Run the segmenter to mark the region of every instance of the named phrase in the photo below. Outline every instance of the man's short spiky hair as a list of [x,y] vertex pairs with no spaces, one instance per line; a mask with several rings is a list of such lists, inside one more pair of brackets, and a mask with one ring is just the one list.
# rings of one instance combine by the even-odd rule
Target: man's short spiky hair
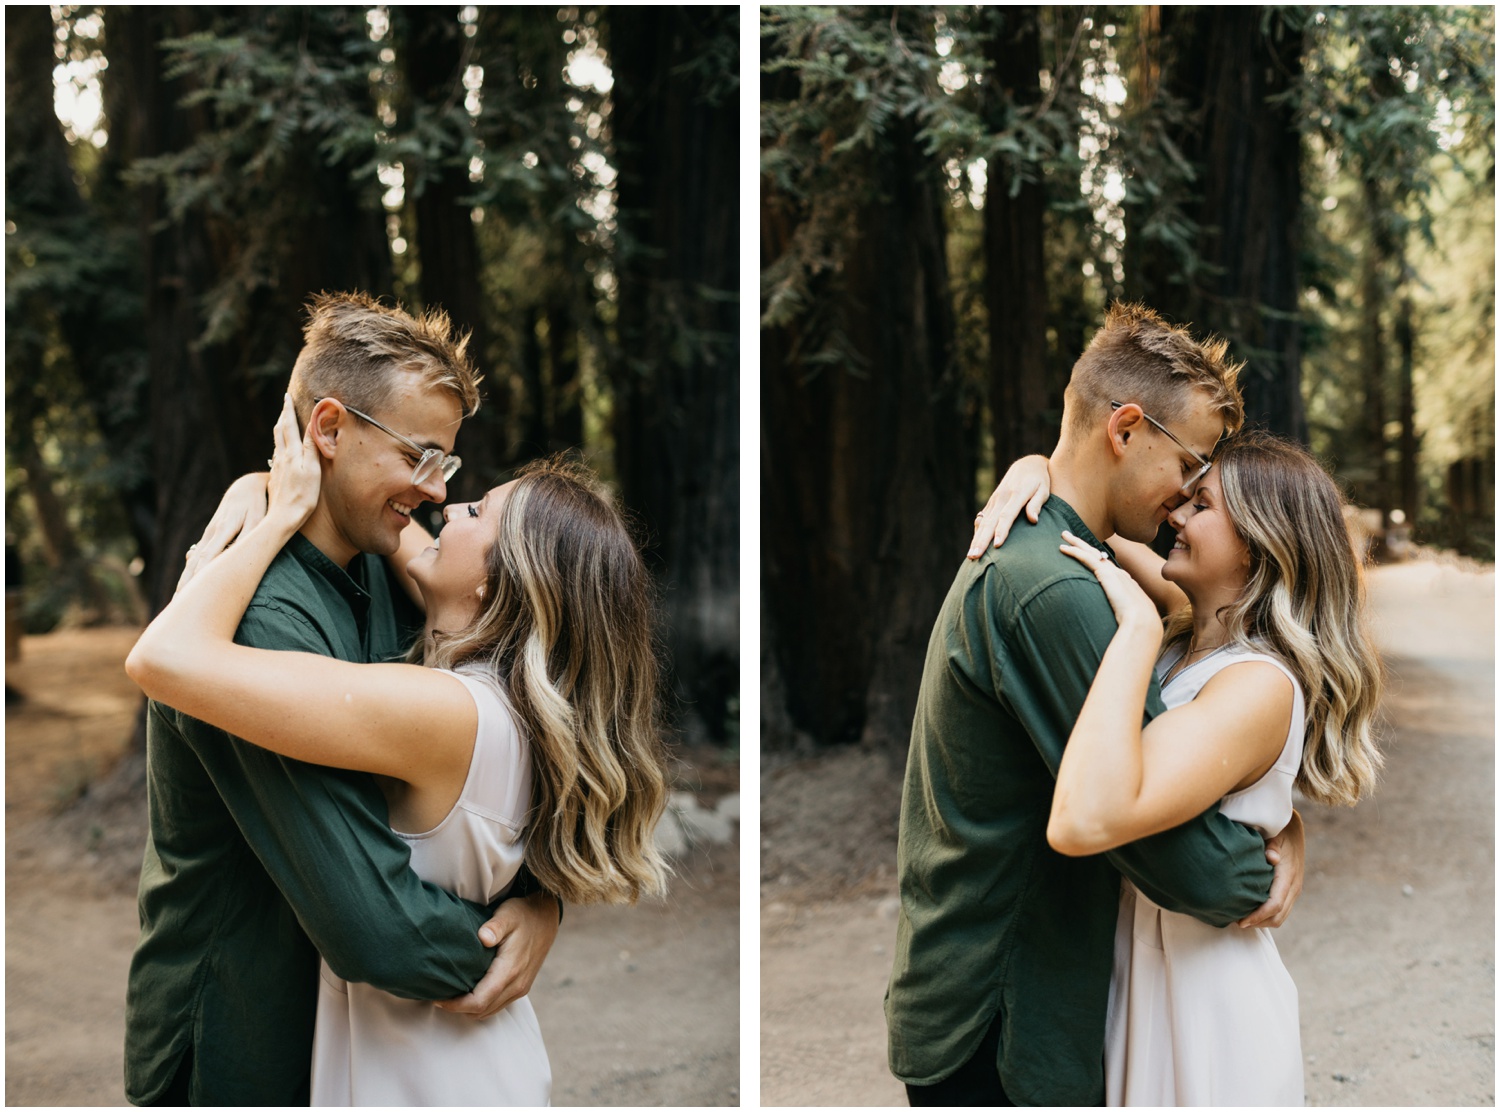
[[403,374],[414,374],[427,388],[447,390],[460,402],[464,416],[471,416],[479,407],[478,375],[467,354],[468,332],[454,339],[448,314],[433,309],[414,316],[397,307],[384,306],[364,292],[318,293],[308,304],[303,347],[293,368],[289,388],[300,423],[304,428],[316,399],[330,397],[377,417],[389,406]]
[[1117,302],[1109,310],[1105,322],[1075,364],[1065,397],[1068,421],[1077,424],[1091,424],[1098,416],[1108,416],[1110,401],[1134,402],[1160,421],[1169,423],[1186,419],[1194,389],[1206,397],[1212,411],[1220,414],[1226,434],[1236,432],[1244,421],[1243,404],[1236,380],[1244,364],[1227,359],[1228,342],[1212,337],[1199,342],[1183,327],[1169,325],[1154,311],[1141,304]]

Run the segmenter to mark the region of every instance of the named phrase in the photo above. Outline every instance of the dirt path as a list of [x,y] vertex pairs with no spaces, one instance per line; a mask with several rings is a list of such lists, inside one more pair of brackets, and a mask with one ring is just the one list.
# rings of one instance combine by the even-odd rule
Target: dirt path
[[[134,631],[63,632],[25,641],[22,663],[7,670],[7,681],[28,696],[6,712],[6,1104],[32,1106],[123,1105],[122,1057],[125,972],[137,935],[134,882],[144,830],[143,804],[95,821],[56,811],[114,764],[140,698],[120,668]],[[664,904],[634,908],[572,908],[532,996],[545,1035],[554,1074],[555,1105],[737,1105],[739,1066],[738,839],[685,852],[672,895]],[[705,755],[683,775],[707,807],[737,788],[737,770]]]
[[[1371,585],[1378,636],[1393,678],[1386,708],[1391,723],[1384,780],[1375,797],[1352,811],[1302,806],[1308,828],[1309,866],[1305,893],[1277,942],[1299,989],[1309,1105],[1494,1105],[1495,738],[1494,574],[1427,561],[1376,570]],[[886,1071],[882,1001],[894,940],[895,902],[891,871],[900,773],[870,754],[848,752],[763,773],[761,1082],[764,1105],[904,1105],[903,1089]]]

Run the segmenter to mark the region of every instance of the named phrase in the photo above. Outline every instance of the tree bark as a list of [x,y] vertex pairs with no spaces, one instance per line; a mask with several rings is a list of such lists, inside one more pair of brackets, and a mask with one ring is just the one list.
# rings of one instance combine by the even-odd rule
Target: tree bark
[[[84,405],[104,441],[118,477],[116,488],[124,519],[141,555],[150,560],[154,543],[154,494],[139,417],[144,408],[144,343],[134,254],[117,228],[122,216],[119,143],[106,148],[90,199],[84,199],[74,175],[67,146],[53,108],[52,83],[54,25],[48,8],[40,6],[13,6],[6,9],[7,91],[7,210],[31,231],[45,227],[53,240],[90,253],[89,267],[64,266],[62,270],[82,272],[66,288],[30,298],[22,314],[32,322],[53,317],[70,355]],[[37,396],[32,405],[45,405],[47,393],[55,393],[40,368],[39,351],[21,355],[13,371],[23,382],[8,383],[7,397],[16,400],[12,385]],[[23,373],[20,366],[35,366],[35,371]]]
[[[317,290],[366,289],[378,295],[390,292],[390,268],[381,215],[351,184],[349,165],[328,165],[309,134],[298,139],[306,148],[277,212],[278,225],[261,246],[277,255],[276,284],[246,291],[243,318],[228,337],[206,343],[202,299],[235,265],[249,233],[239,214],[209,214],[198,208],[168,220],[162,187],[151,183],[138,187],[136,212],[143,251],[144,312],[149,373],[149,423],[156,494],[155,558],[147,563],[144,583],[154,612],[171,596],[187,546],[196,540],[227,484],[240,473],[264,467],[271,426],[301,340],[301,306]],[[286,36],[314,55],[337,49],[348,30],[337,13],[308,9],[123,8],[109,9],[110,103],[119,106],[112,136],[135,159],[184,150],[216,123],[203,105],[183,106],[194,77],[164,77],[160,41],[209,30],[253,29],[254,34]]]
[[[1018,181],[1014,169],[998,159],[990,164],[984,209],[985,287],[989,334],[990,406],[996,476],[1002,475],[1010,462],[1028,453],[1050,451],[1058,434],[1053,412],[1060,408],[1061,386],[1050,376],[1046,332],[1049,303],[1043,243],[1047,205],[1046,189],[1041,180]],[[986,8],[992,27],[985,53],[993,68],[985,86],[987,123],[992,131],[1005,131],[1014,116],[1042,100],[1038,74],[1042,64],[1038,8],[1031,7]]]
[[693,69],[715,37],[738,35],[736,8],[624,7],[610,10],[608,49],[614,76],[613,124],[618,172],[618,344],[612,367],[616,463],[625,504],[640,515],[653,541],[651,555],[663,583],[668,642],[685,733],[724,741],[730,726],[729,702],[738,690],[738,234],[738,94],[714,87]]
[[1389,244],[1380,224],[1381,202],[1376,184],[1366,178],[1362,188],[1370,233],[1361,261],[1361,296],[1360,363],[1363,374],[1367,478],[1355,486],[1358,500],[1387,514],[1391,507],[1385,426],[1387,421],[1386,392],[1388,377],[1386,343],[1383,316],[1387,300],[1384,273],[1387,264]]
[[1199,229],[1195,248],[1200,264],[1194,279],[1183,287],[1179,263],[1160,250],[1133,256],[1148,272],[1132,276],[1131,286],[1170,318],[1193,324],[1195,333],[1216,332],[1230,341],[1232,355],[1248,363],[1240,378],[1248,423],[1306,442],[1307,430],[1300,385],[1301,325],[1298,314],[1301,189],[1299,133],[1290,100],[1272,104],[1270,99],[1291,89],[1301,72],[1302,33],[1262,7],[1159,8],[1163,38],[1163,86],[1183,104],[1198,107],[1189,124],[1168,132],[1196,172],[1197,199],[1186,208]]
[[[829,315],[826,328],[846,338],[853,365],[811,367],[797,356],[817,343],[803,324],[767,330],[761,343],[762,434],[763,668],[782,682],[763,691],[763,720],[786,725],[762,735],[767,748],[785,747],[802,734],[822,744],[862,741],[894,752],[906,745],[930,629],[963,550],[970,521],[975,457],[973,415],[967,411],[953,358],[954,322],[948,287],[942,186],[916,141],[914,123],[896,123],[884,144],[848,177],[867,185],[867,195],[849,222],[839,276],[824,273],[812,294]],[[762,265],[769,265],[787,251],[806,211],[762,187]]]
[[1398,372],[1398,419],[1400,423],[1398,477],[1399,501],[1409,528],[1415,526],[1420,508],[1420,494],[1418,486],[1418,464],[1419,442],[1415,427],[1413,307],[1409,294],[1403,293],[1398,300],[1394,333],[1399,357]]
[[[465,166],[452,164],[464,149],[459,135],[452,136],[452,146],[436,161],[406,167],[415,218],[415,244],[421,269],[419,283],[423,307],[442,307],[449,315],[457,332],[469,331],[468,353],[480,372],[489,378],[487,394],[499,390],[489,360],[490,344],[479,249],[470,207],[460,200],[474,191]],[[462,81],[471,41],[466,37],[452,7],[415,7],[393,9],[406,33],[402,50],[413,109],[443,114],[462,109],[465,93]],[[492,401],[461,427],[455,449],[465,462],[450,488],[450,499],[475,500],[494,482],[508,456],[503,408]]]
[[519,442],[512,446],[512,453],[518,460],[538,455],[546,450],[547,434],[541,346],[536,332],[542,313],[533,305],[522,311],[522,327],[519,349],[513,356],[520,395],[517,399]]

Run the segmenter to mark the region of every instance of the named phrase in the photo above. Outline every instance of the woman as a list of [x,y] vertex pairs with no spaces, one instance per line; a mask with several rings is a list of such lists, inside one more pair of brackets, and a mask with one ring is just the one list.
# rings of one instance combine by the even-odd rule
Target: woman
[[[651,838],[665,801],[665,769],[655,718],[656,673],[649,577],[619,515],[578,468],[555,462],[538,464],[475,503],[447,507],[443,535],[406,567],[426,606],[426,631],[407,664],[352,664],[312,654],[262,651],[234,644],[232,637],[266,567],[317,504],[320,471],[311,439],[300,440],[289,400],[278,423],[266,516],[182,588],[133,649],[126,669],[146,693],[240,737],[292,758],[376,774],[389,801],[391,826],[410,843],[417,874],[479,904],[504,894],[524,858],[539,882],[565,902],[625,902],[663,891],[667,869]],[[483,1021],[339,980],[324,963],[320,988],[312,1080],[313,1104],[534,1105],[549,1101],[550,1069],[530,1001],[523,998]]]
[[[1164,561],[1145,546],[1112,538],[1120,564],[1065,532],[1061,550],[1096,574],[1120,622],[1064,751],[1048,826],[1048,843],[1069,856],[1098,853],[1178,825],[1218,803],[1223,814],[1274,836],[1292,818],[1292,788],[1320,803],[1352,805],[1373,786],[1381,761],[1371,734],[1381,686],[1378,661],[1363,624],[1360,570],[1346,532],[1338,490],[1316,461],[1298,445],[1253,431],[1230,439],[1189,500],[1168,516],[1178,540]],[[1111,1105],[1301,1105],[1303,1090],[1296,993],[1267,929],[1219,930],[1159,907],[1123,880],[1106,1044],[1107,1101]],[[1029,492],[1010,500],[1013,507],[1046,501],[1045,468],[1034,459],[1015,465],[1003,488]],[[1168,711],[1141,727],[1153,666]]]

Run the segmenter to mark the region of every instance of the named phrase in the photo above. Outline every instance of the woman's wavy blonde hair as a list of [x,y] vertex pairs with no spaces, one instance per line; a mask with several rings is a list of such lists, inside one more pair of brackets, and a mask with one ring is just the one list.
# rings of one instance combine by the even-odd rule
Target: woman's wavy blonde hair
[[525,862],[543,887],[568,903],[633,903],[643,894],[663,894],[669,870],[652,837],[667,800],[666,760],[659,723],[655,588],[624,519],[591,473],[576,461],[556,456],[524,467],[504,504],[487,560],[482,610],[469,627],[456,633],[435,633],[413,650],[427,666],[449,668],[480,662],[498,678],[532,751],[532,807],[525,835]]
[[[1365,622],[1363,576],[1344,521],[1342,498],[1330,477],[1308,452],[1291,442],[1260,431],[1246,431],[1226,440],[1215,459],[1229,518],[1249,550],[1250,568],[1245,591],[1221,615],[1234,643],[1280,657],[1301,681],[1305,704],[1305,737],[1302,764],[1294,784],[1306,796],[1323,804],[1352,805],[1372,789],[1384,760],[1375,745],[1374,728],[1383,684],[1381,666]],[[1190,607],[1169,621],[1165,641],[1169,645],[1190,635],[1193,621]]]

